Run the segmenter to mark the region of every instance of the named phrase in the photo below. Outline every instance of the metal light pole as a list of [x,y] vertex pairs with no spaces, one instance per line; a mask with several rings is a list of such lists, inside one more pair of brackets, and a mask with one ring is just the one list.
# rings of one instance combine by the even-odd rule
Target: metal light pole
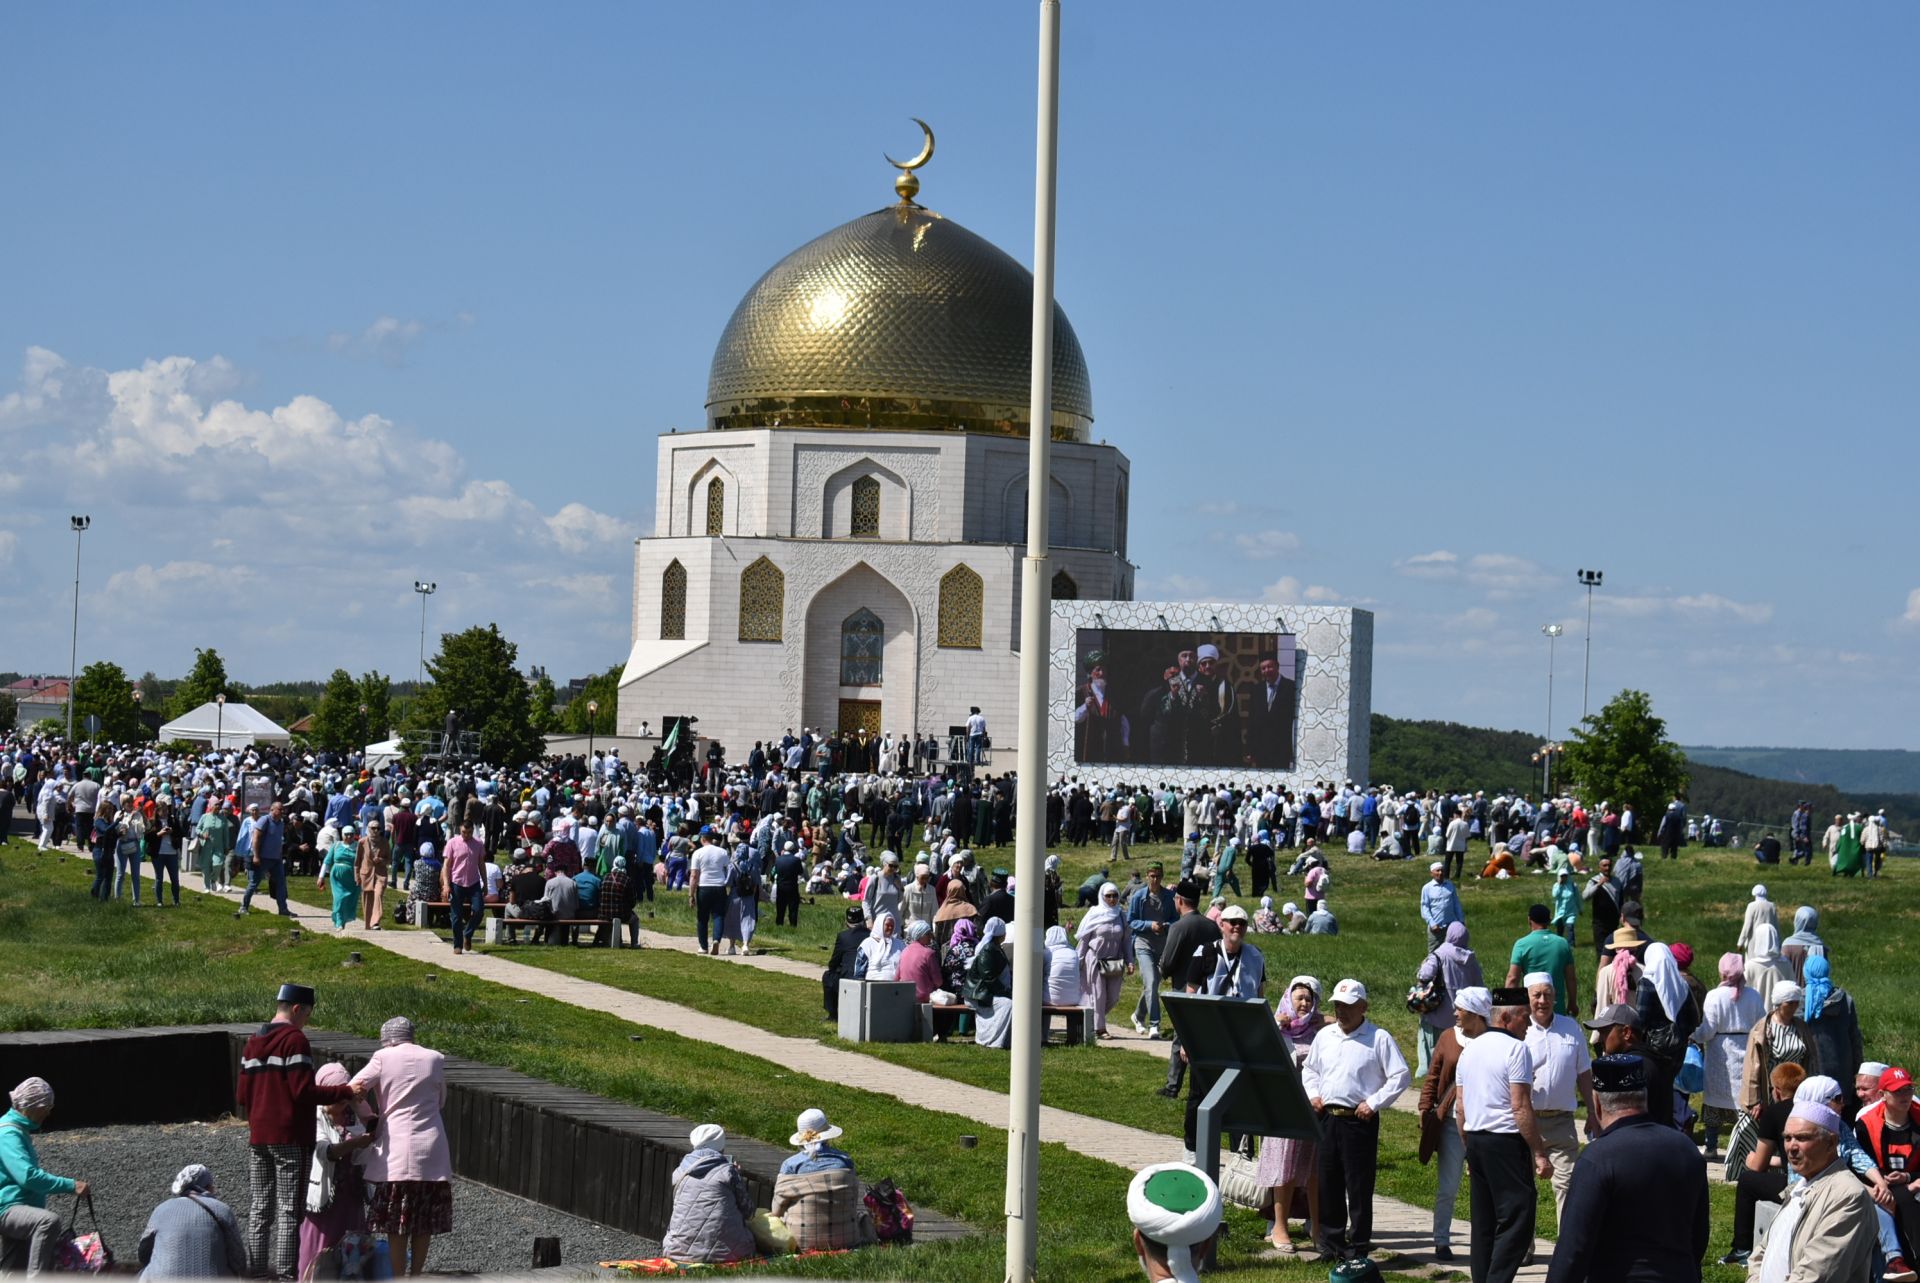
[[424,684],[424,648],[426,625],[427,598],[437,590],[437,583],[417,580],[414,584],[414,591],[421,596],[421,621],[419,667],[417,671],[416,687]]
[[90,515],[72,515],[70,519],[70,528],[76,533],[76,565],[74,587],[74,599],[69,681],[67,696],[67,721],[66,740],[70,746],[74,741],[74,726],[75,684],[77,680],[77,626],[80,588],[81,537],[90,525]]
[[1039,32],[1026,554],[1023,563],[1017,766],[1016,915],[1008,940],[1013,964],[1013,1029],[1010,1071],[1006,1201],[1007,1235],[1004,1277],[1007,1283],[1028,1283],[1037,1273],[1040,1097],[1044,953],[1042,914],[1046,820],[1047,665],[1050,642],[1049,516],[1054,290],[1055,205],[1057,161],[1060,1],[1040,0]]
[[1553,731],[1554,646],[1557,639],[1564,631],[1564,627],[1556,623],[1542,626],[1541,631],[1549,640],[1549,678],[1547,704],[1547,737],[1551,738]]
[[1587,588],[1587,615],[1585,645],[1585,660],[1583,668],[1583,725],[1588,713],[1588,689],[1590,673],[1593,589],[1602,584],[1603,573],[1597,570],[1578,569],[1577,573],[1578,581]]
[[214,696],[217,711],[215,748],[216,752],[224,751],[223,732],[224,706],[227,701],[227,697],[223,691]]
[[599,708],[597,701],[589,700],[587,706],[589,714],[589,759],[588,768],[591,775],[591,759],[593,755],[595,739],[597,713]]

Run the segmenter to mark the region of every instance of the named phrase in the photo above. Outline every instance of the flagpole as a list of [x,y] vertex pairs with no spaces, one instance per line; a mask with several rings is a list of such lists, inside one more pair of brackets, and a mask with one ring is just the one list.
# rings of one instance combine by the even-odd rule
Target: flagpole
[[1059,0],[1040,0],[1034,250],[1027,490],[1027,553],[1023,563],[1018,739],[1015,920],[1011,934],[1013,1025],[1010,1075],[1006,1203],[1007,1231],[1006,1283],[1025,1283],[1036,1276],[1038,1243],[1039,1127],[1044,959],[1042,927],[1046,817],[1047,664],[1050,647],[1049,513],[1054,291],[1055,198],[1057,169]]

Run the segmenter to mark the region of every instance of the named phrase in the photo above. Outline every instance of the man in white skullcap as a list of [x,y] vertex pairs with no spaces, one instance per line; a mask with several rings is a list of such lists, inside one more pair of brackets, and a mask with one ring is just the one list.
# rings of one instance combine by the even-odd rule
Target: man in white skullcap
[[1533,1104],[1537,1125],[1553,1169],[1552,1180],[1557,1216],[1563,1215],[1573,1170],[1579,1154],[1575,1112],[1579,1102],[1592,1099],[1591,1055],[1585,1030],[1572,1017],[1555,1010],[1556,991],[1551,974],[1537,970],[1522,977],[1529,1007],[1524,1039],[1534,1069]]
[[1148,1281],[1175,1280],[1179,1283],[1198,1283],[1200,1265],[1211,1259],[1215,1237],[1222,1223],[1223,1203],[1219,1188],[1203,1171],[1185,1164],[1166,1163],[1149,1166],[1136,1173],[1128,1188],[1128,1214],[1134,1225],[1133,1244]]
[[1783,1131],[1788,1166],[1803,1179],[1789,1188],[1784,1206],[1759,1249],[1753,1253],[1749,1277],[1757,1283],[1786,1283],[1790,1280],[1846,1280],[1870,1278],[1879,1248],[1873,1199],[1838,1154],[1838,1135],[1845,1125],[1833,1109],[1815,1101],[1796,1101]]

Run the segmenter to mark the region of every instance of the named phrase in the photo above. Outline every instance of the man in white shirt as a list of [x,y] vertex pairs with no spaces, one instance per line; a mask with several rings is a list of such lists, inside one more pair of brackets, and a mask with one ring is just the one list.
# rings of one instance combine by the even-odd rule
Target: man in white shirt
[[1376,1178],[1380,1112],[1390,1107],[1409,1085],[1410,1071],[1390,1034],[1366,1019],[1369,996],[1363,983],[1348,977],[1337,984],[1332,992],[1335,1020],[1316,1035],[1302,1070],[1302,1084],[1324,1128],[1318,1154],[1323,1241],[1315,1245],[1324,1253],[1338,1256],[1363,1255],[1371,1249],[1372,1203]]
[[1579,1150],[1575,1124],[1576,1102],[1592,1100],[1591,1057],[1584,1028],[1571,1017],[1555,1011],[1556,992],[1550,974],[1534,971],[1525,976],[1528,1016],[1523,1037],[1533,1065],[1533,1105],[1537,1124],[1553,1170],[1552,1178],[1557,1218],[1563,1217],[1570,1181]]
[[1456,1115],[1470,1172],[1471,1206],[1471,1275],[1476,1283],[1512,1283],[1532,1246],[1535,1221],[1534,1177],[1551,1171],[1533,1113],[1533,1064],[1524,1041],[1518,1036],[1527,1017],[1527,992],[1504,988],[1493,993],[1474,987],[1463,990],[1456,1001],[1460,1031],[1468,1038],[1456,1068],[1457,1100]]
[[967,761],[971,764],[978,764],[983,761],[987,731],[987,722],[978,706],[972,706],[965,725],[967,738]]
[[1464,876],[1464,865],[1470,839],[1470,824],[1463,810],[1456,810],[1445,831],[1444,853],[1448,876],[1456,881]]

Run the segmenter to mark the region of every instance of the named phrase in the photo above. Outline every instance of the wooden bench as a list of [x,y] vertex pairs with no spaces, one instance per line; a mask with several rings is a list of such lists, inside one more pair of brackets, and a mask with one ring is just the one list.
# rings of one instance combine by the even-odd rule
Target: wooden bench
[[518,943],[518,932],[523,929],[530,930],[553,928],[566,930],[569,944],[578,944],[579,928],[598,928],[604,924],[600,917],[540,920],[509,917],[502,915],[487,922],[485,940],[488,944],[507,943]]
[[[427,920],[425,924],[413,924],[432,927],[437,926],[450,925],[450,901],[435,901],[417,902],[425,905]],[[483,903],[483,916],[504,916],[505,902],[490,902]]]
[[[1043,1043],[1049,1041],[1056,1018],[1063,1024],[1060,1045],[1092,1044],[1095,1040],[1089,1009],[1080,1006],[1046,1005],[1042,1007],[1043,1027]],[[964,1004],[930,1004],[923,1004],[927,1015],[925,1027],[931,1030],[932,1037],[937,1041],[950,1035],[961,1017],[973,1013],[973,1009]]]

